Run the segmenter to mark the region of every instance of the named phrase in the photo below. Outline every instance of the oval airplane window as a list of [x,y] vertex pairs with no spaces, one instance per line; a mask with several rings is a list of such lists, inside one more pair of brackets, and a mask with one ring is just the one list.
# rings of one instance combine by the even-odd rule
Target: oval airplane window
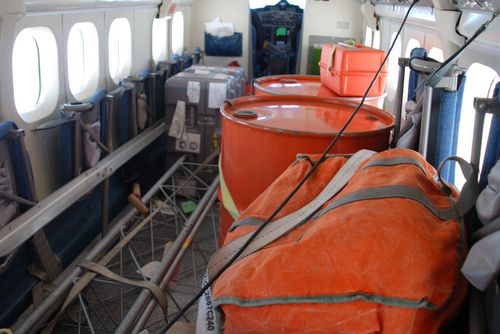
[[[393,100],[398,81],[398,77],[399,69],[398,60],[401,56],[402,48],[401,37],[399,36],[390,55],[388,59],[388,76],[386,85],[387,85],[388,100]],[[397,33],[393,33],[391,37],[390,44],[392,44]]]
[[156,64],[160,61],[167,60],[167,38],[168,30],[167,17],[162,19],[154,19],[152,27],[152,55],[153,59]]
[[175,54],[181,55],[183,51],[184,47],[184,18],[182,12],[175,12],[172,19],[172,52]]
[[132,58],[131,39],[131,29],[129,21],[125,18],[116,18],[111,24],[109,31],[108,47],[109,57],[109,73],[114,83],[118,84],[120,80],[130,75]]
[[99,71],[99,61],[98,36],[97,31],[93,23],[89,22],[82,22],[74,25],[70,30],[68,37],[67,51],[68,71],[68,78],[70,91],[77,100],[82,100],[92,95],[97,87]]
[[51,30],[46,27],[34,27],[23,29],[17,36],[13,46],[12,57],[13,85],[15,106],[18,113],[23,120],[27,122],[35,122],[51,114],[56,105],[59,92],[58,63],[57,44],[54,36]]
[[429,51],[428,55],[429,57],[434,59],[440,62],[443,62],[444,60],[443,52],[440,48],[434,47]]
[[369,28],[371,27],[366,27],[365,37],[364,44],[365,46],[372,47],[373,39],[373,29]]
[[[494,88],[499,79],[499,75],[494,69],[479,63],[473,63],[467,71],[467,77],[465,85],[459,127],[457,151],[457,155],[467,160],[471,158],[473,132],[475,119],[475,110],[473,104],[474,98],[478,97],[487,98],[492,98]],[[479,170],[481,170],[491,122],[491,114],[487,114],[485,119],[483,133],[481,152],[481,160]],[[460,190],[465,182],[465,180],[460,169],[456,164],[455,171],[455,184]]]
[[417,39],[411,38],[408,42],[406,50],[405,55],[406,58],[410,57],[411,52],[414,48],[418,48],[420,47],[420,43]]
[[372,47],[376,49],[380,49],[380,32],[379,30],[375,30],[374,33]]

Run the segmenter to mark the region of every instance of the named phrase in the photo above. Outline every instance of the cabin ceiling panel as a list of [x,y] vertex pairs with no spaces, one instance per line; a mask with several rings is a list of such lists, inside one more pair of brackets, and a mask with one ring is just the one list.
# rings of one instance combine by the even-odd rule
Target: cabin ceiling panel
[[[420,25],[425,27],[434,26],[436,21],[435,14],[433,8],[427,7],[414,7],[411,12],[407,22],[413,24]],[[377,4],[375,8],[375,14],[380,17],[391,18],[402,20],[406,14],[408,10],[409,6],[396,6],[389,4]]]
[[91,9],[93,10],[101,8],[115,8],[137,6],[151,6],[160,4],[162,0],[24,0],[26,12],[60,11],[73,10],[87,10]]
[[[486,12],[474,12],[470,11],[468,12],[463,12],[459,24],[458,29],[462,35],[469,37],[473,35],[478,28],[485,22],[491,18],[491,14]],[[484,44],[489,44],[494,45],[500,47],[500,36],[498,33],[500,30],[500,18],[496,18],[487,28],[476,40],[478,42]]]

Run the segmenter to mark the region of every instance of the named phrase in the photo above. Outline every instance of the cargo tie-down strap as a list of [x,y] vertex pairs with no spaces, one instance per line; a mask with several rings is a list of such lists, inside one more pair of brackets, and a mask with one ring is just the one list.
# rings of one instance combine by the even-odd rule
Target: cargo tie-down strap
[[222,200],[222,204],[227,211],[229,212],[233,219],[237,220],[240,215],[240,213],[234,201],[226,183],[223,176],[221,163],[222,155],[221,153],[219,156],[219,167],[220,185]]
[[[354,154],[340,169],[315,199],[300,209],[277,220],[266,226],[238,258],[239,260],[259,250],[285,234],[293,228],[308,220],[312,214],[316,211],[326,202],[338,193],[345,186],[359,166],[363,162],[376,153],[368,150],[361,150]],[[217,251],[210,260],[208,266],[208,275],[210,279],[222,268],[223,268],[251,237],[253,233],[253,231],[235,240]]]
[[105,267],[97,263],[86,260],[83,260],[79,265],[79,266],[88,270],[96,273],[104,277],[109,279],[123,284],[140,288],[144,288],[150,290],[153,295],[162,309],[165,319],[168,319],[168,305],[167,300],[161,288],[157,285],[149,281],[141,281],[131,280],[123,277],[111,271]]
[[[474,204],[477,193],[477,178],[472,166],[462,159],[455,157],[447,158],[438,169],[439,177],[443,164],[450,160],[457,161],[466,178],[466,182],[456,202],[452,201],[450,208],[443,209],[436,207],[418,188],[401,185],[391,185],[374,187],[360,190],[337,199],[321,210],[317,211],[324,203],[336,195],[348,182],[361,163],[369,158],[374,152],[363,150],[353,155],[334,176],[329,183],[315,199],[304,207],[273,222],[264,228],[237,260],[241,259],[261,249],[277,239],[295,227],[300,225],[309,220],[318,218],[336,208],[357,201],[371,199],[394,198],[406,198],[416,201],[442,220],[452,219],[462,217]],[[210,278],[217,272],[237,253],[254,232],[250,232],[234,240],[215,253],[208,263],[208,274]],[[391,166],[405,164],[413,165],[421,170],[424,174],[428,175],[426,168],[419,160],[411,157],[394,157],[390,158],[378,158],[368,161],[361,170],[376,166]],[[264,223],[262,219],[254,217],[247,217],[234,223],[229,230],[233,230],[239,226],[258,226]]]

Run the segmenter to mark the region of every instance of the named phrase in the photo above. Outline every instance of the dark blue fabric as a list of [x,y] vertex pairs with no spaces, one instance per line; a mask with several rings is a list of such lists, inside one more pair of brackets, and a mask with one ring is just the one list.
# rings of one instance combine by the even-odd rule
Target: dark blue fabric
[[100,132],[100,138],[101,142],[107,146],[109,143],[107,142],[108,130],[109,116],[108,105],[105,100],[101,102],[100,115],[100,121],[101,125]]
[[172,75],[174,75],[180,72],[181,71],[180,62],[180,56],[178,54],[174,54],[173,57],[173,61],[174,63],[171,68],[172,68]]
[[[414,70],[410,70],[410,74],[408,84],[408,100],[415,100],[416,88],[418,85],[418,78],[419,74],[415,71]],[[411,51],[410,58],[420,58],[425,59],[427,56],[427,50],[424,48],[415,48]]]
[[[16,181],[17,193],[19,196],[29,200],[35,200],[34,195],[31,191],[28,176],[25,174],[28,172],[32,175],[31,165],[29,161],[26,162],[29,165],[25,166],[25,162],[23,157],[23,149],[19,139],[9,140],[9,148],[14,168],[15,179]],[[25,167],[27,170],[26,172]]]
[[161,119],[165,114],[164,106],[165,96],[165,86],[166,76],[169,73],[165,73],[156,77],[156,106],[157,110],[155,111],[156,113],[156,119]]
[[192,66],[193,65],[193,61],[192,54],[190,53],[185,52],[182,57],[183,67],[183,69],[186,69]]
[[0,140],[2,140],[6,139],[7,136],[11,130],[15,130],[17,129],[17,125],[12,121],[5,120],[7,121],[1,121],[0,124]]
[[118,112],[119,142],[121,146],[128,141],[130,137],[129,130],[129,107],[130,103],[129,102],[131,98],[131,90],[128,90],[120,97],[119,102]]
[[139,76],[144,78],[148,76],[150,72],[148,68],[146,68],[142,70],[139,74]]
[[242,57],[242,33],[234,33],[233,35],[225,37],[215,37],[205,32],[205,51],[206,55],[211,56],[217,56]]
[[8,136],[10,131],[14,131],[18,129],[17,125],[12,121],[0,121],[0,140],[7,140],[12,165],[14,172],[15,182],[17,191],[17,195],[26,199],[31,200],[35,199],[30,187],[28,175],[26,175],[26,172],[30,173],[32,177],[32,171],[30,162],[24,160],[22,142],[23,138],[13,137]]
[[[439,96],[439,109],[433,109],[433,113],[437,112],[437,122],[433,124],[436,128],[436,136],[435,145],[430,145],[435,147],[434,155],[431,162],[434,166],[438,166],[445,159],[450,156],[456,155],[457,144],[463,93],[466,79],[465,75],[461,75],[458,80],[457,92],[450,92],[443,89],[435,89],[433,93]],[[451,183],[454,183],[455,173],[454,162],[446,164],[443,168],[441,174],[444,179]]]
[[74,122],[67,122],[60,126],[59,133],[59,156],[60,160],[59,164],[60,170],[60,181],[62,186],[74,178]]
[[[494,115],[492,119],[488,140],[486,148],[485,155],[481,172],[479,185],[481,190],[485,188],[487,184],[487,177],[493,167],[500,158],[500,116]],[[496,84],[493,96],[498,98],[500,101],[500,82]]]
[[97,89],[93,96],[89,98],[84,102],[89,103],[90,103],[94,105],[94,107],[100,103],[106,95],[106,90],[104,89]]

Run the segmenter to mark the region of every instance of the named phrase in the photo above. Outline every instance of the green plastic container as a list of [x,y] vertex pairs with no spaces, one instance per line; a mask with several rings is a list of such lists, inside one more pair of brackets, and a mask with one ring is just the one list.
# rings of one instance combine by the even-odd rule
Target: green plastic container
[[310,73],[307,74],[318,75],[320,75],[320,71],[319,64],[321,56],[322,45],[318,44],[314,44],[313,47],[311,57]]

